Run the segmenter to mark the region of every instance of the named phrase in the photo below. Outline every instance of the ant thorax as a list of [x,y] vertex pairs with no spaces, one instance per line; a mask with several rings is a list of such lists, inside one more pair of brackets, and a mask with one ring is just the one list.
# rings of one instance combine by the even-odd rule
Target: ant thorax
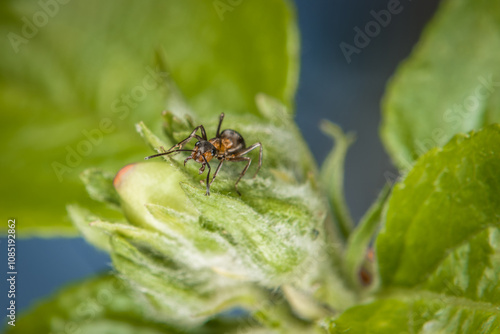
[[246,147],[245,142],[241,134],[235,131],[230,129],[226,129],[221,133],[219,137],[214,138],[210,139],[210,143],[214,145],[218,151],[219,157],[227,154],[233,154],[238,152]]

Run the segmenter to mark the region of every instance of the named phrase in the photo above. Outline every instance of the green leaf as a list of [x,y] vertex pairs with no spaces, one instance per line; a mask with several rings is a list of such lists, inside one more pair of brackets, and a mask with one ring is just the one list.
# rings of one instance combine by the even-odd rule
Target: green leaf
[[146,299],[144,303],[149,306],[152,313],[157,318],[181,328],[193,328],[199,326],[208,319],[225,310],[238,306],[251,309],[265,300],[267,293],[254,285],[220,276],[216,277],[210,268],[190,268],[190,270],[182,270],[183,263],[175,262],[162,254],[152,245],[151,247],[135,238],[127,239],[115,235],[112,239],[113,254],[111,254],[114,266],[132,284],[138,288]]
[[335,147],[328,155],[321,169],[321,180],[324,188],[328,195],[333,214],[342,235],[346,240],[354,228],[354,224],[345,200],[344,189],[344,163],[348,148],[354,143],[355,137],[354,133],[344,134],[339,126],[328,121],[321,122],[321,130],[335,141]]
[[[345,252],[345,271],[352,284],[359,287],[363,283],[360,279],[360,272],[363,268],[363,265],[367,263],[367,255],[369,248],[369,246],[382,222],[382,216],[384,208],[390,193],[390,188],[386,185],[379,195],[376,201],[369,209],[363,217],[358,225],[354,230],[349,238]],[[377,276],[372,272],[373,268],[369,267],[365,268],[370,276]]]
[[[181,99],[165,101],[172,92],[170,81],[175,81],[190,106],[200,114],[215,115],[222,112],[259,114],[253,100],[258,92],[263,92],[276,97],[291,106],[298,76],[298,41],[293,10],[288,3],[280,0],[259,0],[230,6],[230,10],[220,14],[213,1],[194,0],[180,1],[118,1],[54,2],[44,10],[37,0],[3,1],[0,5],[0,33],[4,36],[1,45],[3,51],[0,66],[0,140],[2,175],[9,175],[0,184],[0,201],[19,222],[18,236],[39,235],[74,235],[76,231],[65,217],[64,207],[70,199],[85,206],[94,205],[85,192],[78,178],[81,171],[92,165],[115,171],[125,164],[143,159],[142,144],[132,125],[142,120],[159,130],[158,117],[164,108]],[[47,22],[38,27],[33,24],[33,17],[47,17]]]
[[385,145],[393,160],[399,168],[409,170],[417,157],[434,147],[443,147],[456,133],[465,133],[492,123],[500,122],[500,66],[498,59],[500,48],[500,3],[482,0],[449,0],[443,2],[435,17],[426,28],[420,41],[410,58],[401,65],[389,85],[383,104],[383,121],[381,133]]
[[78,205],[68,205],[67,208],[68,215],[71,220],[75,226],[82,234],[85,239],[91,244],[100,249],[109,251],[110,247],[109,242],[109,236],[102,231],[91,227],[91,224],[102,219],[100,217],[94,214],[88,210],[83,208]]
[[294,316],[295,310],[292,311],[286,301],[278,295],[270,296],[266,302],[262,304],[260,309],[252,313],[252,317],[258,322],[265,326],[267,329],[263,334],[273,333],[302,334],[317,334],[316,328],[309,322],[301,320]]
[[53,333],[76,332],[84,334],[95,334],[130,333],[153,334],[180,333],[172,327],[156,322],[150,315],[149,311],[137,296],[135,292],[129,289],[124,282],[110,275],[103,276],[78,283],[63,289],[56,295],[40,303],[16,319],[15,326],[8,325],[6,333],[11,334],[21,333],[25,334],[34,333]]
[[388,207],[384,227],[377,239],[376,248],[381,288],[376,296],[383,299],[350,309],[327,325],[331,333],[341,333],[348,328],[351,333],[497,333],[500,328],[500,218],[500,156],[500,125],[492,125],[482,130],[465,135],[458,135],[442,148],[435,148],[421,157],[406,178],[394,188]]
[[113,180],[114,176],[110,173],[96,168],[92,168],[84,171],[80,176],[80,177],[85,185],[88,193],[92,199],[105,203],[109,204],[113,207],[119,207],[119,198],[117,193],[113,186]]
[[328,333],[337,334],[345,333],[360,334],[427,333],[448,333],[493,334],[498,333],[500,326],[500,320],[498,308],[488,305],[465,302],[458,300],[439,300],[438,296],[429,299],[421,298],[409,301],[394,299],[382,300],[366,305],[354,307],[342,314],[336,321],[325,324]]
[[407,306],[402,302],[395,300],[393,301],[379,301],[363,306],[357,306],[350,309],[343,313],[339,318],[334,321],[328,322],[322,326],[330,333],[357,333],[362,334],[403,333],[406,328],[408,320],[408,313]]
[[249,201],[245,203],[238,198],[215,194],[208,197],[198,188],[191,187],[186,185],[183,189],[194,205],[198,209],[206,224],[228,235],[237,248],[240,261],[244,261],[243,266],[250,269],[247,273],[251,279],[268,286],[276,286],[293,278],[298,280],[297,273],[304,270],[300,268],[305,265],[309,266],[311,251],[318,251],[311,242],[313,237],[313,229],[318,227],[317,223],[305,207],[300,207],[298,202],[293,203],[291,199],[280,201],[273,196],[265,197],[269,207],[260,207]]
[[141,295],[132,289],[123,281],[112,275],[101,275],[100,277],[94,278],[74,284],[61,290],[55,295],[40,302],[29,310],[16,317],[15,326],[6,325],[6,334],[70,333],[89,334],[165,334],[192,333],[201,334],[238,333],[242,330],[253,328],[257,331],[259,326],[250,326],[251,320],[234,317],[219,317],[213,319],[203,326],[193,330],[179,329],[177,324],[168,325],[162,321],[162,315],[155,314]]
[[454,248],[458,247],[489,227],[500,225],[500,178],[498,172],[500,168],[500,159],[498,155],[500,148],[500,127],[495,125],[483,130],[467,135],[458,135],[442,149],[434,149],[421,158],[402,183],[395,187],[388,208],[385,226],[377,240],[377,253],[380,273],[383,286],[394,286],[411,287],[426,281],[428,277]]

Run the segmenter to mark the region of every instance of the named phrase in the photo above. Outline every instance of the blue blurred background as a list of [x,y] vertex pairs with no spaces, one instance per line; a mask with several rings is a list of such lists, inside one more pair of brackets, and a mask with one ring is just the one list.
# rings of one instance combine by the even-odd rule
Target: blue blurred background
[[[362,29],[367,23],[374,20],[370,12],[385,9],[391,1],[372,1],[296,0],[302,44],[300,83],[296,99],[296,119],[318,163],[322,163],[332,146],[332,141],[319,131],[318,126],[321,119],[328,119],[338,124],[346,131],[354,131],[358,139],[347,155],[345,185],[347,201],[354,217],[357,221],[375,198],[386,181],[384,174],[396,172],[383,148],[378,135],[380,119],[380,103],[387,81],[394,72],[398,64],[409,55],[420,35],[424,26],[432,16],[437,6],[437,1],[424,0],[418,1],[404,0],[400,2],[401,13],[392,16],[389,24],[381,30],[359,54],[352,54],[349,64],[338,45],[343,42],[353,45],[356,26]],[[38,239],[19,240],[17,244],[17,257],[18,269],[16,302],[19,310],[24,310],[41,298],[49,296],[67,283],[92,275],[97,272],[111,269],[109,255],[96,250],[82,239]],[[2,280],[0,291],[8,292],[6,281]],[[5,246],[5,239],[0,242]]]

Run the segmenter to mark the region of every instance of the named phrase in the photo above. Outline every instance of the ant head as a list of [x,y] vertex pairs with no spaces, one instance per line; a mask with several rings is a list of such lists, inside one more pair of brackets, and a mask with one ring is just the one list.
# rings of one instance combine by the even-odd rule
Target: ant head
[[211,142],[205,140],[201,140],[196,143],[191,155],[191,158],[197,162],[201,163],[208,162],[217,155],[217,151],[214,145],[210,143]]

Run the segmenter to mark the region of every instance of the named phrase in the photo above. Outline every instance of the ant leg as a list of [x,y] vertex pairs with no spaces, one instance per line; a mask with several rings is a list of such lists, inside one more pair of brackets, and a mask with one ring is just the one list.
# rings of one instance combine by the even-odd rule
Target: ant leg
[[197,127],[201,129],[202,138],[205,140],[208,140],[205,129],[204,129],[203,125],[201,125]]
[[199,175],[200,175],[204,172],[205,168],[205,163],[202,163],[202,164],[199,170]]
[[[169,152],[176,148],[182,149],[191,139],[195,137],[196,138],[199,140],[204,139],[202,140],[207,140],[206,132],[203,125],[200,125],[196,127],[188,137],[172,147],[168,150]],[[200,128],[201,130],[202,137],[198,136],[196,133]]]
[[[165,155],[168,155],[172,153],[183,152],[192,152],[192,150],[185,150],[181,149],[177,150],[167,151],[165,153],[164,149],[162,149],[164,152],[156,154],[151,156],[145,157],[145,160],[149,160],[149,159]],[[185,162],[186,164],[186,161]]]
[[210,185],[211,183],[209,182],[210,178],[211,167],[210,165],[204,156],[202,154],[203,160],[204,158],[204,163],[202,163],[202,167],[200,169],[200,174],[204,171],[205,165],[208,166],[208,171],[206,181],[206,194],[204,195],[209,196],[210,194]]
[[219,122],[216,133],[216,138],[219,138],[220,136],[220,131],[221,125],[225,115],[224,113],[221,113]]
[[192,159],[192,156],[188,156],[184,161],[184,167],[188,161]]
[[206,196],[209,196],[210,194],[210,183],[209,183],[211,168],[210,166],[207,162],[208,170],[206,182],[207,186],[205,187],[207,188],[206,192]]
[[227,160],[236,162],[241,161],[247,161],[247,164],[240,174],[239,178],[238,179],[235,184],[235,189],[239,196],[240,195],[241,197],[241,193],[238,190],[237,186],[242,177],[244,176],[249,167],[251,163],[251,158],[247,157],[243,157],[239,156],[241,157],[235,157]]
[[246,154],[258,147],[259,147],[259,160],[258,164],[257,169],[253,177],[255,178],[260,169],[262,165],[263,155],[263,148],[261,143],[259,142],[258,142],[254,144],[242,151],[237,153],[239,157]]
[[211,180],[210,184],[211,185],[218,174],[218,173],[222,166],[224,159],[222,159],[219,163],[219,164],[212,178],[212,182]]

